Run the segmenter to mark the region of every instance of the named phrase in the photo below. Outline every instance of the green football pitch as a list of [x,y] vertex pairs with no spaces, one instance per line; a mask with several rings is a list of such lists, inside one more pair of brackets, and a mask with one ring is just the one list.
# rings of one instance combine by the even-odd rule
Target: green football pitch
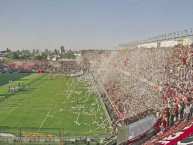
[[[5,126],[12,128],[16,127],[19,128],[36,128],[37,133],[45,128],[63,128],[65,133],[71,135],[86,135],[103,134],[107,134],[111,132],[110,125],[99,97],[96,92],[93,92],[90,88],[90,83],[80,78],[71,78],[67,76],[59,74],[40,74],[36,73],[32,74],[22,73],[13,73],[9,74],[0,74],[0,127]],[[7,91],[18,86],[22,88],[18,91]]]

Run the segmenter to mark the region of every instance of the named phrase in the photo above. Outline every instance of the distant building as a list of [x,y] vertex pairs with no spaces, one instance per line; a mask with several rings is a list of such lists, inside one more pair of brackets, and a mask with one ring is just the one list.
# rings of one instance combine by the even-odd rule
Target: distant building
[[64,46],[61,46],[60,50],[61,48],[61,54],[65,53],[65,51]]
[[54,53],[57,54],[60,52],[56,49],[54,49]]

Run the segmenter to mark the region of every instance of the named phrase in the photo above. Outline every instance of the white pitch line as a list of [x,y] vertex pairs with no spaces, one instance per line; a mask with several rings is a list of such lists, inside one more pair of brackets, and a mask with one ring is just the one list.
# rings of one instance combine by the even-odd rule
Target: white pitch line
[[49,108],[35,108],[21,107],[15,107],[4,104],[3,103],[1,107],[0,105],[0,108],[9,108],[22,109],[30,109],[34,110],[38,109],[42,110],[41,109],[43,110],[44,109],[51,109]]
[[52,109],[51,107],[44,119],[38,131],[39,133],[39,131],[43,125],[49,114]]

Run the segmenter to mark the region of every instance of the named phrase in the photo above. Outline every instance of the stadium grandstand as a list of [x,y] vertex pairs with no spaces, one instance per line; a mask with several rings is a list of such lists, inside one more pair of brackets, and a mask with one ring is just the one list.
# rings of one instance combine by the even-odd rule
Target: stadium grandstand
[[[192,29],[179,32],[171,33],[157,36],[140,41],[136,41],[126,44],[121,44],[119,49],[114,51],[110,50],[84,50],[80,56],[75,60],[56,63],[49,61],[31,61],[27,60],[23,62],[15,61],[11,61],[6,65],[11,68],[23,70],[39,70],[40,68],[47,72],[54,69],[54,72],[61,72],[61,70],[69,70],[69,76],[78,78],[79,77],[92,76],[88,79],[92,80],[91,86],[96,87],[102,103],[102,107],[106,109],[105,111],[108,115],[107,119],[104,119],[99,127],[104,126],[103,122],[107,120],[111,123],[113,130],[110,136],[103,136],[97,140],[107,141],[104,143],[108,145],[115,144],[142,144],[149,145],[154,144],[167,145],[188,143],[192,142],[191,137],[193,133],[193,48],[192,42],[193,38]],[[79,140],[85,140],[88,145],[91,141],[91,139],[84,136]],[[57,140],[62,141],[61,145],[64,144],[64,139],[62,134]],[[0,140],[7,136],[3,131],[0,135]],[[70,137],[65,137],[74,142],[75,144],[78,137],[75,140]],[[8,133],[9,138],[16,138]],[[76,124],[78,124],[79,114],[77,116]],[[57,130],[58,134],[61,134],[62,130]],[[71,66],[73,64],[72,68],[65,66],[67,65]],[[73,90],[68,92],[72,94]],[[78,103],[78,99],[74,102]]]
[[142,40],[137,41],[133,41],[125,44],[120,44],[119,47],[122,48],[137,48],[135,47],[142,48],[151,48],[168,47],[173,47],[178,44],[187,45],[191,45],[193,41],[193,36],[192,29],[186,29],[186,30],[174,32],[169,33],[147,38]]
[[[111,52],[110,54],[92,54],[93,56],[89,68],[92,73],[96,83],[99,86],[110,116],[112,120],[113,127],[119,131],[118,127],[122,126],[122,132],[127,133],[126,138],[118,139],[118,144],[124,143],[129,144],[141,143],[148,139],[152,134],[161,129],[161,134],[159,131],[157,139],[151,140],[152,144],[156,144],[163,140],[169,136],[182,131],[184,127],[191,128],[192,94],[193,59],[192,34],[192,30],[184,30],[186,31],[166,34],[152,38],[145,39],[144,41],[138,41],[122,45],[119,45],[123,48]],[[190,132],[183,137],[186,137],[192,133]],[[155,124],[158,124],[157,128],[155,128]],[[156,117],[156,113],[161,115],[157,116]],[[165,137],[165,138],[160,138],[160,136]],[[154,128],[152,132],[152,127]],[[128,131],[123,131],[125,129]]]

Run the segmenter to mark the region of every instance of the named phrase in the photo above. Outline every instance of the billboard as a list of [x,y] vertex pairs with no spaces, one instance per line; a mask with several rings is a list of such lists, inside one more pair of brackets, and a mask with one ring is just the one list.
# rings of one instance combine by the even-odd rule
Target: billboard
[[183,39],[182,43],[184,46],[191,45],[193,42],[193,37],[191,37]]
[[138,48],[157,48],[157,43],[145,43],[147,44],[142,44],[138,45]]
[[185,46],[189,45],[189,39],[183,39],[182,45],[183,44]]
[[160,47],[172,47],[177,44],[177,41],[171,40],[172,41],[167,41],[161,42]]

